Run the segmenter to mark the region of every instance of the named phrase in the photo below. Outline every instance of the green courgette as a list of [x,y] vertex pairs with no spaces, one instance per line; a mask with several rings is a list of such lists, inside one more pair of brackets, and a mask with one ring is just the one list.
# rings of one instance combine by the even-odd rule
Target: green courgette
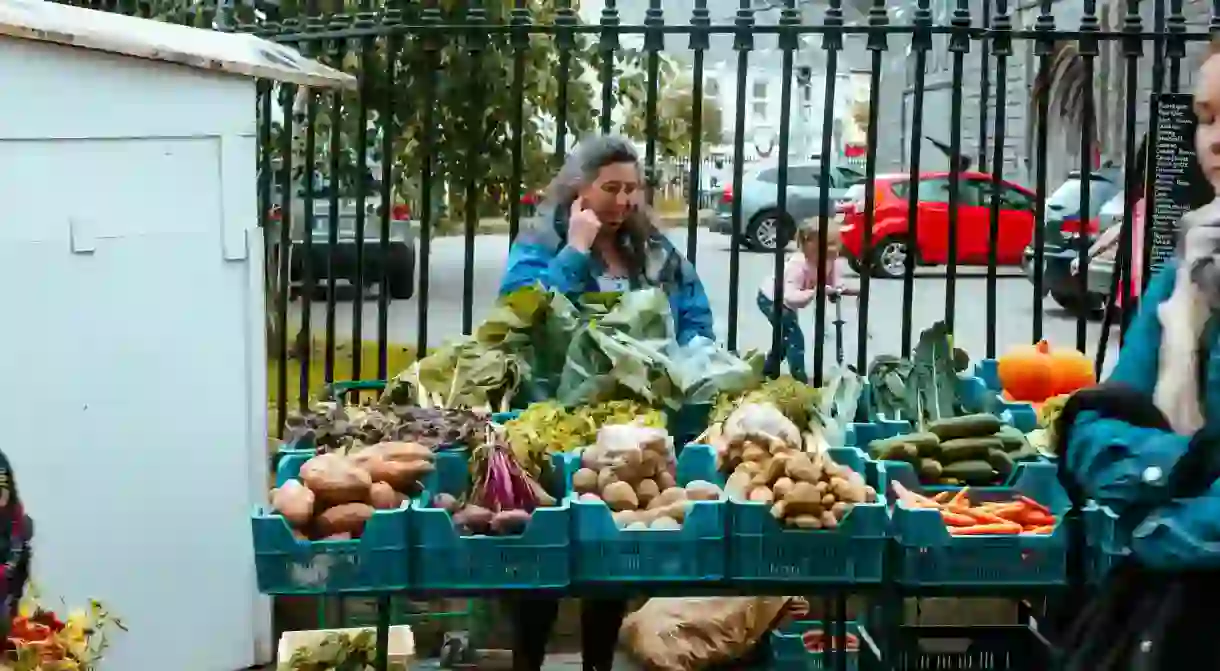
[[958,462],[944,465],[942,477],[955,479],[967,485],[980,486],[993,484],[997,479],[997,473],[988,461],[978,459]]
[[1002,422],[994,415],[986,413],[980,413],[938,420],[928,424],[927,431],[935,434],[943,441],[960,438],[992,436],[1003,426]]
[[943,475],[943,467],[936,459],[922,458],[919,463],[919,478],[921,483],[929,484],[938,483]]
[[1028,444],[1019,450],[1013,451],[1008,453],[1008,456],[1016,462],[1031,461],[1038,459],[1041,456],[1038,450],[1033,446]]
[[895,436],[888,438],[871,441],[868,446],[868,451],[875,459],[896,444],[909,444],[915,447],[920,457],[929,457],[934,458],[938,452],[940,441],[936,435],[928,432],[920,432]]
[[1015,463],[1010,454],[1001,449],[994,449],[989,451],[987,460],[995,470],[1001,480],[1007,480],[1011,474],[1015,467]]
[[914,464],[917,463],[919,457],[918,450],[914,445],[904,442],[898,442],[885,445],[873,453],[870,446],[870,450],[873,459],[877,460],[900,461]]
[[943,464],[961,461],[986,459],[990,450],[1003,449],[1003,444],[1000,438],[990,436],[986,437],[960,438],[945,441],[940,444],[940,452],[939,457]]
[[1000,438],[1004,444],[1004,450],[1010,452],[1016,451],[1021,449],[1028,445],[1025,434],[1018,429],[1010,425],[1003,425],[1000,430],[996,432],[995,437]]

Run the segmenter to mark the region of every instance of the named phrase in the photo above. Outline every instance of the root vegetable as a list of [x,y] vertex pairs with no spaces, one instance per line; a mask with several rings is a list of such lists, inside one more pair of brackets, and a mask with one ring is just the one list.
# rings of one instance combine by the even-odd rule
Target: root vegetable
[[687,484],[685,488],[686,492],[686,498],[692,500],[701,500],[710,501],[719,500],[721,493],[720,488],[714,484],[703,480],[696,480]]
[[374,508],[383,510],[396,509],[402,504],[405,499],[404,495],[396,491],[388,484],[384,482],[376,482],[371,486],[370,493],[370,500]]
[[597,494],[592,492],[588,492],[581,494],[578,498],[578,500],[587,502],[602,501],[601,497]]
[[468,505],[453,515],[453,521],[455,525],[462,527],[476,534],[483,534],[488,531],[494,514],[489,509],[474,505]]
[[822,524],[821,519],[818,515],[806,514],[804,515],[799,515],[789,518],[794,526],[804,529],[822,529]]
[[274,510],[280,513],[292,527],[305,527],[313,517],[315,502],[315,494],[296,479],[291,479],[278,488],[271,491],[271,504]]
[[680,523],[684,522],[690,507],[692,503],[688,501],[677,501],[653,510],[647,511],[647,520],[652,520],[661,517],[666,517],[677,521]]
[[821,479],[821,473],[820,469],[816,468],[808,456],[802,453],[798,453],[789,458],[785,464],[785,472],[788,477],[795,481],[801,481],[809,483],[816,482]]
[[329,508],[318,515],[315,521],[315,529],[317,534],[324,537],[342,533],[347,533],[353,537],[359,537],[363,531],[366,523],[372,516],[374,511],[373,507],[364,503],[346,503]]
[[656,518],[649,524],[648,528],[654,530],[677,530],[681,528],[681,524],[677,521],[668,517],[662,516]]
[[657,509],[676,502],[687,500],[687,493],[685,489],[676,487],[672,487],[662,491],[658,497],[653,500],[649,506],[650,509]]
[[822,497],[815,486],[807,482],[802,481],[795,483],[792,489],[784,499],[788,515],[796,516],[805,515],[819,515],[822,511]]
[[750,474],[740,471],[736,471],[726,480],[725,491],[731,495],[742,497],[746,496],[747,492],[752,480]]
[[597,490],[604,492],[609,485],[619,481],[619,478],[613,468],[609,467],[605,467],[598,473],[597,486]]
[[352,534],[344,532],[346,533],[341,533],[333,534],[322,538],[319,540],[326,541],[344,541],[352,539]]
[[663,492],[671,488],[676,486],[676,481],[672,473],[667,470],[664,470],[656,474],[654,478],[660,490]]
[[452,495],[445,493],[435,495],[431,505],[434,507],[444,509],[452,515],[460,510],[461,506],[457,499]]
[[759,486],[754,488],[749,492],[748,501],[771,504],[774,500],[774,494],[771,489],[765,486]]
[[602,490],[602,496],[607,505],[615,512],[626,510],[634,510],[638,507],[639,503],[636,493],[628,483],[621,481],[611,483]]
[[362,503],[368,500],[372,479],[367,471],[356,466],[347,458],[337,454],[329,453],[316,456],[302,464],[298,476],[300,481],[313,492],[317,503],[326,506],[336,506],[351,503]]
[[637,511],[621,511],[611,514],[617,528],[622,529],[627,527],[638,520],[639,514]]
[[762,461],[770,456],[769,451],[754,444],[750,444],[742,452],[740,457],[742,461],[754,462],[758,462]]
[[638,521],[633,522],[624,529],[626,531],[630,531],[645,530],[649,529],[649,525],[644,522]]
[[492,533],[502,535],[515,535],[523,533],[531,518],[531,514],[523,510],[505,510],[494,514],[490,521],[490,529]]
[[573,473],[573,488],[577,493],[582,494],[596,491],[598,489],[599,479],[597,471],[587,468],[582,468]]
[[772,483],[785,476],[787,463],[791,457],[791,453],[782,453],[771,458],[767,465],[765,475],[767,483]]
[[775,480],[771,488],[774,494],[775,498],[780,499],[784,498],[791,490],[795,483],[789,478],[785,476]]
[[646,478],[639,482],[636,488],[638,502],[640,507],[645,507],[654,499],[660,495],[660,488],[654,479]]
[[785,517],[786,511],[786,501],[780,500],[773,505],[771,509],[771,514],[774,519],[781,520]]

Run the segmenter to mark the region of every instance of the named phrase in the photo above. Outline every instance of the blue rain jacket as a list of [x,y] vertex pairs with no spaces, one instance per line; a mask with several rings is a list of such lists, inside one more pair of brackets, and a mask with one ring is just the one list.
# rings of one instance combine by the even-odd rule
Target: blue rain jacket
[[[599,291],[597,278],[604,270],[594,256],[566,246],[568,207],[544,206],[540,214],[521,231],[509,252],[507,268],[500,287],[501,295],[540,282],[549,289],[560,291],[576,302],[582,294]],[[668,296],[678,342],[683,345],[698,334],[714,340],[712,312],[703,287],[692,265],[684,259],[668,239],[658,232],[647,244],[644,274],[640,281],[643,285],[661,287]]]
[[[1129,534],[1132,553],[1148,567],[1168,569],[1220,568],[1220,480],[1201,497],[1164,501],[1167,477],[1177,460],[1185,453],[1192,438],[1164,430],[1138,427],[1118,419],[1102,418],[1096,412],[1084,411],[1077,417],[1069,432],[1064,465],[1087,496],[1117,513],[1124,535]],[[1151,398],[1156,383],[1162,330],[1156,307],[1171,296],[1176,278],[1176,263],[1168,263],[1151,279],[1137,315],[1131,323],[1119,359],[1107,382],[1123,384]],[[1213,344],[1205,362],[1207,383],[1203,409],[1208,425],[1204,430],[1213,436],[1220,427],[1220,345],[1214,319],[1210,321],[1203,340]],[[1156,506],[1141,522],[1137,516],[1150,505]]]

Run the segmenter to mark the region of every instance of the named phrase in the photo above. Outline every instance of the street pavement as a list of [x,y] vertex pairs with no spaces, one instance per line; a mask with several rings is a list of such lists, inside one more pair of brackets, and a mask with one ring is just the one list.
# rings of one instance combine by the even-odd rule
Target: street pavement
[[[1018,268],[1001,268],[996,294],[995,350],[1001,354],[1010,346],[1032,342],[1034,309],[1043,313],[1043,336],[1056,346],[1076,346],[1077,319],[1059,308],[1049,297],[1035,302],[1033,288]],[[460,236],[433,239],[428,270],[429,281],[426,315],[429,347],[462,335],[464,242]],[[858,337],[860,310],[856,299],[848,298],[843,303],[843,347],[847,364],[855,363],[858,350],[863,345],[868,360],[880,353],[901,353],[903,281],[872,280],[867,310],[867,339],[861,344]],[[742,251],[739,255],[740,276],[737,309],[737,348],[769,348],[772,327],[756,306],[757,288],[771,277],[775,256]],[[956,282],[955,343],[976,359],[985,357],[988,330],[986,268],[960,268]],[[728,342],[730,305],[730,247],[727,236],[698,230],[695,262],[712,306],[718,340]],[[488,235],[475,238],[472,284],[473,322],[476,326],[494,303],[507,256],[507,235]],[[912,304],[914,334],[945,316],[946,301],[945,268],[918,269]],[[389,339],[393,344],[416,344],[422,295],[420,286],[411,300],[390,302]],[[351,340],[353,302],[341,299],[336,306],[337,339]],[[364,339],[377,338],[378,304],[373,296],[364,298],[362,321]],[[834,308],[828,305],[823,335],[827,365],[834,362]],[[808,343],[808,365],[812,370],[814,327],[813,307],[799,313]],[[325,301],[314,301],[311,318],[313,335],[321,336],[325,323]],[[1086,324],[1086,352],[1095,357],[1100,335],[1100,322]],[[1111,331],[1106,368],[1112,367],[1117,351],[1117,328]],[[683,229],[669,232],[678,249],[685,251],[687,235]],[[299,303],[292,304],[291,323],[300,324]]]

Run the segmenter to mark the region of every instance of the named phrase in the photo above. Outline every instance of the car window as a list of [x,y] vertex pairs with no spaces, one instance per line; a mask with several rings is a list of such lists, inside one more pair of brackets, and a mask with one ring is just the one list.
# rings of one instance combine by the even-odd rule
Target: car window
[[950,193],[948,180],[943,178],[938,178],[934,179],[921,179],[918,186],[917,194],[919,203],[948,203]]
[[[1033,211],[1033,198],[1024,192],[1009,185],[1000,185],[1000,207],[1004,210]],[[978,199],[978,204],[990,208],[994,186],[990,180],[973,180]]]
[[1114,217],[1121,218],[1124,213],[1124,192],[1120,191],[1103,205],[1099,212],[1100,216],[1105,217]]
[[778,168],[769,168],[760,171],[756,174],[755,179],[764,182],[773,184],[778,183]]
[[[1082,183],[1079,178],[1070,178],[1054,191],[1046,202],[1047,212],[1061,217],[1079,217]],[[1089,202],[1090,218],[1096,217],[1105,203],[1114,193],[1115,185],[1106,180],[1094,178],[1090,180]]]
[[787,173],[789,186],[807,187],[817,187],[820,183],[820,166],[813,165],[790,167]]

